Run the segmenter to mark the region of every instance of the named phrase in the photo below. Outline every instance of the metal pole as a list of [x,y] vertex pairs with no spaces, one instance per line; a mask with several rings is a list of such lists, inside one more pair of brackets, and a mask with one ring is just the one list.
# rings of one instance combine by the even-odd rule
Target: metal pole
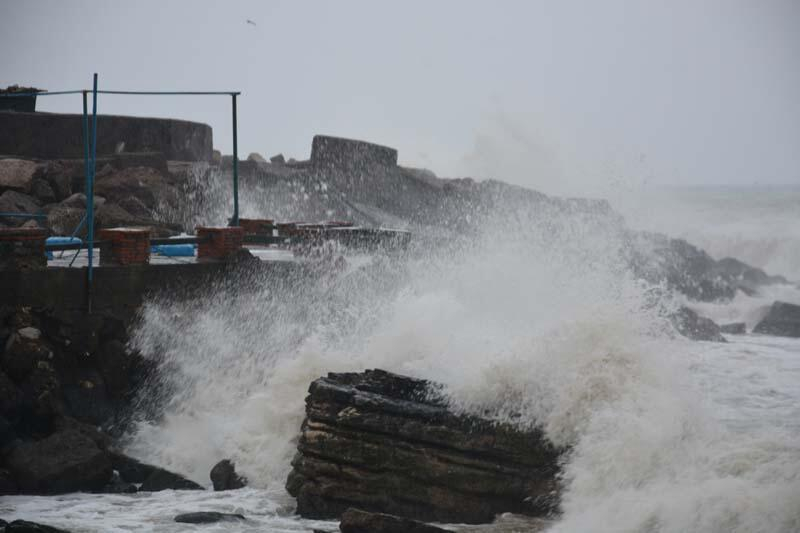
[[89,311],[91,314],[91,304],[93,273],[94,228],[94,180],[96,169],[97,120],[97,95],[98,75],[94,72],[93,81],[93,98],[92,121],[92,128],[91,165],[87,187],[86,195],[87,201],[87,229],[88,251],[88,277]]
[[230,223],[231,226],[239,226],[239,208],[238,185],[238,145],[237,122],[237,94],[233,93],[232,95],[232,113],[233,135],[233,185],[234,207],[234,211],[232,219]]

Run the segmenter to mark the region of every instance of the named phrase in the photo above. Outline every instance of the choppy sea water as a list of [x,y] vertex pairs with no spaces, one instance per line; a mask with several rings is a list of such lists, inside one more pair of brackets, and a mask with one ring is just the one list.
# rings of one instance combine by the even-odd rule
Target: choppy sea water
[[[550,439],[573,450],[564,462],[564,490],[561,517],[545,522],[505,515],[489,526],[446,526],[455,530],[585,532],[795,532],[800,524],[800,340],[753,335],[730,336],[727,344],[692,342],[672,335],[661,313],[669,301],[653,305],[654,290],[633,279],[616,257],[621,242],[611,229],[567,217],[555,226],[549,219],[550,235],[509,233],[501,222],[465,249],[404,260],[377,257],[337,278],[323,279],[290,296],[267,284],[261,292],[233,298],[217,294],[190,305],[156,301],[147,306],[134,340],[135,346],[162,366],[162,406],[157,418],[142,419],[126,438],[127,451],[138,458],[170,468],[208,486],[208,471],[221,458],[230,457],[251,481],[251,488],[225,493],[169,492],[133,495],[70,495],[55,497],[7,497],[0,499],[0,517],[36,520],[76,531],[195,531],[197,526],[175,524],[171,519],[180,512],[207,510],[242,513],[248,522],[203,526],[206,531],[283,531],[336,530],[336,523],[305,521],[294,516],[292,501],[283,489],[303,411],[303,400],[310,381],[330,371],[381,368],[442,382],[455,410],[483,412],[524,427],[541,426]],[[720,321],[742,319],[751,326],[774,297],[800,304],[800,292],[791,284],[754,298],[740,295],[731,303],[698,307]]]
[[[717,476],[713,479],[676,479],[673,492],[662,492],[655,501],[640,501],[634,489],[615,502],[631,517],[621,529],[610,523],[606,528],[601,512],[615,512],[602,505],[594,516],[590,510],[574,526],[511,516],[500,517],[495,524],[483,526],[447,525],[452,530],[496,532],[561,530],[570,531],[622,531],[792,531],[797,525],[800,493],[789,492],[782,503],[776,480],[785,478],[797,488],[797,470],[800,459],[800,340],[747,335],[730,337],[729,344],[681,343],[692,371],[692,387],[701,394],[715,415],[713,422],[726,427],[726,435],[740,444],[712,450],[711,454],[718,454]],[[277,485],[270,488],[250,488],[226,492],[169,491],[131,495],[72,494],[54,497],[17,496],[0,498],[0,516],[7,520],[19,518],[38,521],[78,532],[138,532],[155,531],[174,532],[197,531],[199,526],[173,523],[173,517],[179,513],[203,510],[245,514],[249,519],[243,523],[225,523],[201,526],[204,532],[296,532],[317,529],[335,531],[339,527],[335,522],[304,520],[294,516],[291,498]],[[712,519],[717,524],[703,524],[704,508],[710,504],[699,497],[692,503],[690,493],[704,483],[729,487],[713,502],[720,507]],[[693,513],[678,520],[679,527],[652,528],[647,517],[656,505],[676,513]],[[749,514],[759,523],[751,524],[734,517]],[[659,465],[667,471],[670,465]]]

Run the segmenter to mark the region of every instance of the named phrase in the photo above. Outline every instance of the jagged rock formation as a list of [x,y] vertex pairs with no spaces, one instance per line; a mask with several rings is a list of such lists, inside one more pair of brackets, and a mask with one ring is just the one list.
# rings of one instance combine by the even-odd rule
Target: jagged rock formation
[[726,340],[722,335],[721,329],[713,320],[699,315],[694,311],[684,306],[680,308],[670,316],[670,320],[677,331],[682,335],[690,339],[694,340],[718,342],[726,342]]
[[169,489],[203,489],[199,485],[178,475],[154,466],[141,463],[112,449],[110,436],[98,428],[109,429],[122,427],[134,393],[150,370],[142,358],[124,347],[125,326],[116,319],[98,314],[90,315],[58,309],[47,310],[0,305],[0,494],[49,494],[79,491],[117,492],[136,492],[135,483],[141,483],[141,490],[150,491]]
[[330,374],[311,383],[306,403],[306,415],[292,471],[287,481],[287,491],[297,499],[297,511],[301,516],[313,518],[337,518],[350,507],[426,521],[473,523],[489,523],[497,513],[512,512],[539,515],[550,513],[557,503],[557,482],[559,450],[554,449],[538,431],[524,432],[469,416],[457,415],[450,411],[431,383],[378,370],[369,370],[362,373]]
[[760,269],[753,267],[733,258],[726,258],[716,261],[704,251],[681,239],[673,239],[660,234],[641,232],[629,232],[631,264],[639,276],[654,283],[665,281],[668,287],[695,300],[708,302],[733,298],[739,289],[749,295],[757,294],[759,286],[789,282],[781,276],[770,276]]
[[217,463],[212,469],[210,473],[210,478],[215,491],[235,490],[247,486],[247,480],[236,472],[234,464],[229,460],[225,459]]
[[797,305],[784,302],[776,301],[770,308],[767,314],[754,328],[754,333],[758,333],[781,336],[792,337],[800,337],[800,305]]

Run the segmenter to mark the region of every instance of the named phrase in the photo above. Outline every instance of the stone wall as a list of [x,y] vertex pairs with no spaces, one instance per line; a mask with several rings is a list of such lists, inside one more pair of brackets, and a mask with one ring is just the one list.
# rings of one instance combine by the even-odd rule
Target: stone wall
[[[109,156],[119,152],[162,152],[167,160],[186,161],[211,161],[213,151],[211,127],[205,124],[180,120],[107,115],[98,115],[97,157]],[[0,111],[0,155],[44,159],[83,159],[82,114],[26,113]]]

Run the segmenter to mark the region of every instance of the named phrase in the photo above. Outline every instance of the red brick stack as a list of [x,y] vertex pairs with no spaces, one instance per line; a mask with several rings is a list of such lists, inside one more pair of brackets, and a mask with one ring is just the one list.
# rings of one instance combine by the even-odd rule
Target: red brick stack
[[225,260],[231,258],[242,248],[243,238],[245,232],[242,227],[220,227],[216,228],[206,227],[197,227],[196,232],[199,239],[197,256],[199,260]]
[[45,242],[47,235],[47,230],[39,228],[0,228],[0,270],[29,270],[46,268],[47,262],[45,251]]
[[112,228],[99,230],[98,239],[103,242],[100,247],[100,265],[136,265],[149,263],[151,245],[150,244],[150,230],[139,228]]

